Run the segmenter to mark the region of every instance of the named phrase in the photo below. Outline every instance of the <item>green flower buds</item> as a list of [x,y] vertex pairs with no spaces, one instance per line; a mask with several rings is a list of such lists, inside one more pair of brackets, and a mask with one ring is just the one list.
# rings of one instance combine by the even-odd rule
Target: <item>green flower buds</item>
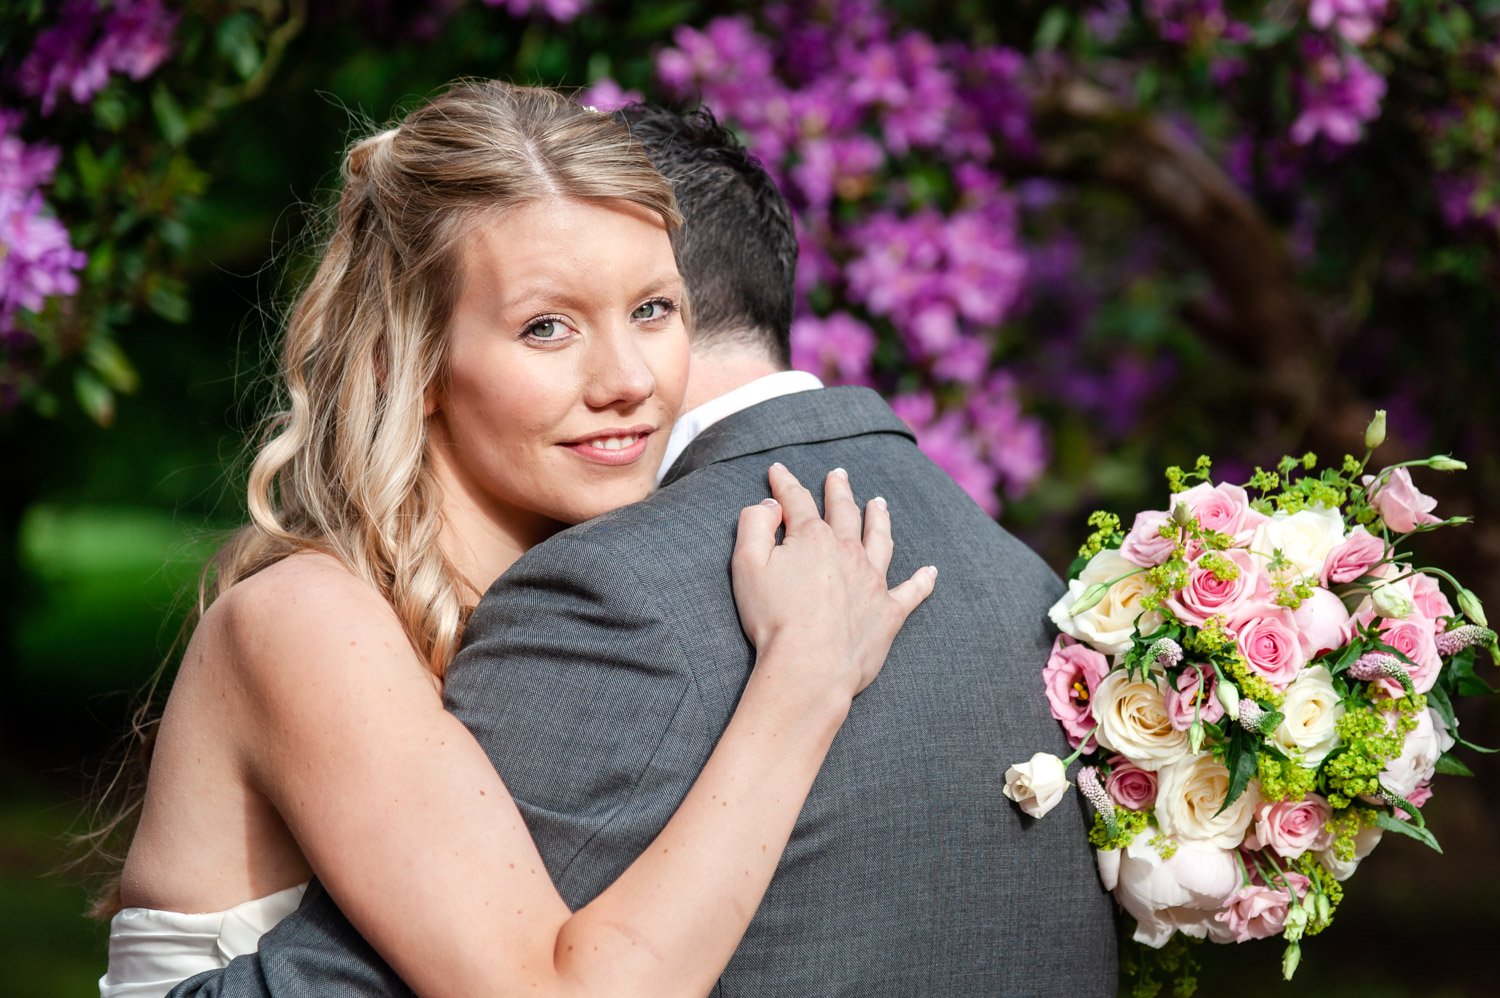
[[1376,411],[1374,416],[1368,425],[1365,434],[1365,445],[1368,450],[1373,450],[1380,446],[1386,439],[1386,411],[1382,409]]
[[1489,627],[1482,604],[1477,595],[1467,588],[1462,588],[1458,591],[1457,598],[1460,611],[1470,620],[1481,627]]

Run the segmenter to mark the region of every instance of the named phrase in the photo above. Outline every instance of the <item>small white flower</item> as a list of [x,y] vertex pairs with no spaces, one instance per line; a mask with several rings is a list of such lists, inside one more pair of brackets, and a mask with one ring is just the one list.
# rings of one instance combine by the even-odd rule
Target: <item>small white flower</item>
[[1049,753],[1038,752],[1027,762],[1007,768],[1003,793],[1029,815],[1035,818],[1042,818],[1060,801],[1069,784],[1064,765],[1058,757]]

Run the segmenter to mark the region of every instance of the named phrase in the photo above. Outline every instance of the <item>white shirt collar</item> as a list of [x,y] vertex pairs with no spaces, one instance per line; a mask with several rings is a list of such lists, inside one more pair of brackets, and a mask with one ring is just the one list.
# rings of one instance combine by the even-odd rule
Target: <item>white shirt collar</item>
[[683,413],[679,418],[671,432],[664,457],[656,477],[658,485],[676,460],[700,433],[715,423],[734,414],[771,399],[799,392],[823,388],[823,384],[817,376],[807,372],[790,370],[777,372],[758,378]]

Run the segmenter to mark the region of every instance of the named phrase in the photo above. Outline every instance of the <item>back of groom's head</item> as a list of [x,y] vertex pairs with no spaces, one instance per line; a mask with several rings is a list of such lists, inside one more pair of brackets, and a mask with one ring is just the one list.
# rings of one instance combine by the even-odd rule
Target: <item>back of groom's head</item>
[[683,114],[657,106],[635,104],[616,112],[645,148],[651,161],[672,185],[685,223],[673,234],[674,252],[691,297],[694,349],[725,344],[753,346],[762,349],[782,367],[790,367],[790,328],[793,312],[797,245],[790,208],[763,167],[706,108]]

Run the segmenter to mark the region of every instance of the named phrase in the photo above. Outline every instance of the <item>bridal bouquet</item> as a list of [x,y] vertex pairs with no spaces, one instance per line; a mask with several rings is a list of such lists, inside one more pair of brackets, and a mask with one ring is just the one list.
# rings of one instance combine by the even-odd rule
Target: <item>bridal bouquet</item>
[[1452,705],[1458,696],[1492,692],[1474,672],[1479,647],[1500,663],[1500,654],[1478,598],[1445,571],[1415,565],[1407,546],[1413,535],[1466,520],[1433,516],[1435,501],[1416,489],[1409,468],[1460,471],[1465,465],[1444,455],[1367,472],[1371,453],[1385,437],[1382,411],[1366,431],[1366,456],[1318,472],[1314,455],[1283,459],[1275,471],[1258,470],[1245,486],[1212,482],[1206,457],[1191,472],[1169,468],[1169,508],[1138,513],[1128,532],[1112,514],[1096,513],[1064,596],[1049,611],[1060,632],[1042,675],[1050,707],[1076,751],[1067,761],[1042,753],[1006,772],[1006,794],[1036,818],[1046,814],[1067,788],[1066,766],[1082,758],[1076,784],[1096,812],[1090,837],[1105,885],[1135,922],[1134,940],[1160,949],[1177,933],[1221,943],[1279,936],[1285,940],[1284,975],[1290,978],[1300,960],[1300,940],[1329,926],[1349,877],[1387,831],[1439,846],[1421,818],[1434,773],[1469,774],[1449,750],[1462,743]]

